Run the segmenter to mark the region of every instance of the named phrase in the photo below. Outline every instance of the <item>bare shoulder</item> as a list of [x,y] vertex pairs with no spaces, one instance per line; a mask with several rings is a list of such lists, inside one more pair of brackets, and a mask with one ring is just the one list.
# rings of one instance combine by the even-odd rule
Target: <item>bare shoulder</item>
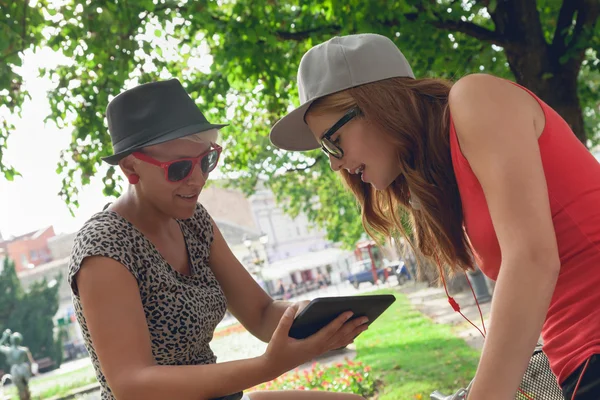
[[453,113],[457,113],[461,115],[467,113],[475,115],[482,111],[488,111],[489,113],[500,114],[511,112],[526,105],[528,109],[531,104],[538,104],[526,91],[510,82],[506,80],[487,74],[471,74],[460,79],[452,86],[449,96],[449,104]]
[[136,283],[135,278],[123,264],[109,257],[101,256],[91,256],[86,258],[82,261],[80,270],[76,277],[78,282],[83,279],[84,281],[91,280],[93,284],[94,282],[96,287],[101,283],[105,281],[113,284],[116,277],[118,282],[129,282]]
[[451,100],[458,100],[484,93],[489,95],[496,94],[499,96],[513,95],[522,91],[512,83],[504,79],[492,75],[481,73],[476,73],[474,74],[466,75],[454,83],[450,92]]
[[85,258],[76,277],[80,295],[82,313],[96,354],[108,383],[113,391],[119,397],[128,391],[135,375],[140,369],[154,364],[147,322],[136,280],[124,265],[111,258],[99,256]]
[[[115,306],[122,311],[142,309],[139,290],[136,279],[124,265],[117,261],[111,258],[102,256],[92,256],[83,260],[81,268],[74,278],[77,284],[82,305],[87,318],[90,313],[105,312],[107,305]],[[114,317],[117,314],[110,314]],[[135,307],[131,307],[134,303]]]
[[543,114],[541,108],[535,99],[523,89],[506,80],[486,74],[472,74],[462,78],[453,85],[449,95],[449,106],[459,139],[465,140],[474,139],[473,135],[478,136],[487,136],[495,134],[504,135],[510,132],[527,130],[532,133],[536,132],[536,122]]

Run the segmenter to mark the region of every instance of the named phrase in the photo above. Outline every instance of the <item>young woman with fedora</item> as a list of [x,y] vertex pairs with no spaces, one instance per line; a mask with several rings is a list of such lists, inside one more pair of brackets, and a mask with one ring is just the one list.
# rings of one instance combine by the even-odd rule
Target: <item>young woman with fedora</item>
[[416,247],[441,267],[446,265],[458,271],[472,268],[472,249],[483,272],[496,281],[490,324],[479,366],[468,396],[469,400],[513,400],[541,332],[551,368],[568,399],[600,399],[600,391],[600,189],[600,165],[575,136],[567,123],[550,107],[531,92],[517,84],[485,74],[467,75],[453,84],[441,79],[415,78],[407,60],[390,39],[373,33],[336,37],[310,49],[301,60],[297,79],[301,106],[281,119],[271,130],[271,141],[280,148],[297,152],[320,148],[328,155],[332,169],[339,172],[360,203],[366,229],[388,235],[403,231],[399,218],[402,209],[412,216]]
[[[101,387],[101,399],[161,399],[343,400],[361,399],[357,395],[306,391],[260,392],[244,395],[243,390],[273,379],[327,351],[347,345],[366,328],[363,318],[345,323],[350,316],[346,313],[305,341],[288,338],[289,329],[296,313],[306,306],[306,302],[293,304],[271,300],[233,255],[214,222],[197,200],[209,174],[217,164],[221,149],[215,142],[218,130],[224,126],[209,123],[176,79],[140,85],[115,97],[106,110],[114,154],[103,159],[110,164],[120,166],[130,183],[126,192],[114,202],[88,220],[77,234],[71,256],[68,279],[72,288],[76,314]],[[265,353],[255,358],[217,364],[209,345],[216,327],[228,308],[251,333],[269,344]]]

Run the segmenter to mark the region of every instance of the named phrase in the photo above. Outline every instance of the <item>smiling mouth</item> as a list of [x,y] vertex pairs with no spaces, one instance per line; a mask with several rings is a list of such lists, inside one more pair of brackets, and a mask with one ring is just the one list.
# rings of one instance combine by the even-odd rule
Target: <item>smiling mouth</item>
[[177,196],[187,200],[189,200],[197,198],[200,195],[198,194],[194,194],[190,195],[177,195]]
[[361,165],[353,170],[348,170],[349,173],[357,175],[362,174],[363,170],[364,172],[365,166],[366,165],[362,164]]

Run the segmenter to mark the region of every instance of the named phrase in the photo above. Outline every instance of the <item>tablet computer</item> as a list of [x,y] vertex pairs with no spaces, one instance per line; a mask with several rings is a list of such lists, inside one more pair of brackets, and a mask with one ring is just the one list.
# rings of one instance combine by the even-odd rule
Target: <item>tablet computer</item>
[[375,320],[396,300],[394,295],[388,294],[384,295],[345,296],[335,297],[326,297],[316,298],[309,303],[295,319],[289,332],[289,336],[296,339],[303,339],[314,334],[331,322],[341,314],[347,311],[352,311],[353,315],[350,320],[365,316],[370,320],[367,324],[371,324]]

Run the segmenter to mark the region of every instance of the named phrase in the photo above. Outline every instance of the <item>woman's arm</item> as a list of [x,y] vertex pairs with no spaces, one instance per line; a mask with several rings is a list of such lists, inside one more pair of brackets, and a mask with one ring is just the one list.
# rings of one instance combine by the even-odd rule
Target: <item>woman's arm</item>
[[103,257],[93,257],[85,260],[76,277],[84,316],[103,372],[111,388],[119,399],[163,399],[167,398],[188,399],[208,399],[235,393],[241,390],[269,380],[271,377],[264,365],[262,357],[207,366],[160,366],[155,363],[151,349],[151,341],[137,283],[134,277],[119,262]]
[[542,127],[536,125],[534,115],[540,115],[540,107],[528,93],[509,83],[487,75],[472,75],[458,81],[450,92],[450,106],[462,150],[482,186],[502,253],[502,262],[492,302],[490,326],[469,400],[513,400],[540,334],[560,270],[560,263],[551,213],[547,186],[537,138]]
[[244,326],[252,334],[264,342],[268,342],[284,312],[291,303],[283,301],[274,301],[256,282],[231,251],[216,224],[212,221],[214,233],[214,240],[211,247],[210,266],[225,293],[230,311]]
[[279,325],[265,354],[255,358],[209,365],[179,366],[161,366],[156,364],[152,353],[150,336],[136,280],[119,262],[103,257],[91,257],[86,259],[76,277],[84,317],[102,370],[111,389],[119,400],[138,399],[152,400],[157,399],[205,400],[232,394],[270,380],[324,352],[350,343],[355,336],[363,330],[354,320],[345,324],[349,314],[341,316],[316,334],[304,340],[293,340],[287,336],[293,320],[294,308],[287,312]]

